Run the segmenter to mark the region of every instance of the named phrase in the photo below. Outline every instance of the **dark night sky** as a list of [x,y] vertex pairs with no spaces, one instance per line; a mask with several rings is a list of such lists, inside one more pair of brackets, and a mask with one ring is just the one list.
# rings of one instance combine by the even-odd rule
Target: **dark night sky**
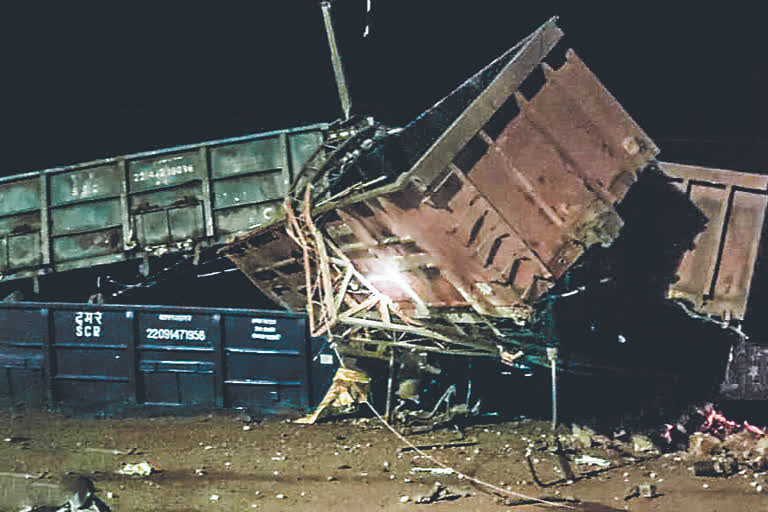
[[[45,2],[2,8],[2,144],[0,174],[9,174],[157,148],[333,120],[339,113],[320,10],[314,0],[254,0],[222,3],[168,2],[95,3]],[[353,98],[353,110],[392,125],[405,124],[461,83],[464,79],[555,14],[566,34],[563,45],[574,49],[662,149],[661,158],[745,170],[768,171],[761,149],[767,136],[768,100],[762,80],[766,46],[762,28],[768,4],[705,3],[686,0],[654,3],[484,0],[373,0],[372,35],[362,38],[365,0],[336,0],[334,10],[336,30]]]

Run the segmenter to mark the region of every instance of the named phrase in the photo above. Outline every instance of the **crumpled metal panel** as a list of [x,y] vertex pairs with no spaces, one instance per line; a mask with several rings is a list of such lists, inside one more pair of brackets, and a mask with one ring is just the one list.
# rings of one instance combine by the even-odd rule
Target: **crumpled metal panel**
[[[571,50],[565,64],[557,70],[544,67],[549,80],[529,101],[514,93],[563,34],[551,23],[533,34],[492,82],[455,119],[416,162],[391,185],[342,200],[334,206],[335,218],[329,218],[327,203],[315,222],[369,280],[404,311],[415,316],[433,315],[436,309],[469,308],[482,315],[516,317],[541,295],[593,243],[610,244],[617,235],[622,222],[613,208],[658,149]],[[303,267],[295,254],[296,248],[282,233],[282,223],[257,230],[230,245],[231,258],[264,291],[292,309],[304,310]],[[291,267],[299,275],[290,275],[282,269]],[[516,116],[509,102],[517,103]]]
[[569,51],[567,62],[559,69],[546,71],[547,80],[538,93],[528,101],[520,93],[515,98],[520,112],[494,140],[483,131],[476,145],[486,152],[467,172],[468,177],[514,229],[520,238],[555,277],[560,277],[582,253],[586,246],[596,243],[610,244],[617,235],[622,222],[612,205],[621,199],[635,179],[635,171],[645,165],[657,152],[657,148],[600,83],[573,51]]
[[283,229],[274,229],[249,238],[236,246],[230,246],[227,255],[250,280],[268,297],[277,304],[287,309],[295,311],[303,311],[306,307],[305,280],[303,270],[301,252],[293,241],[288,237]]
[[689,301],[698,311],[727,319],[744,319],[768,201],[768,176],[689,165],[669,163],[661,163],[664,169],[693,202],[709,219],[706,229],[695,241],[695,247],[684,256],[678,271],[678,279],[669,290],[669,297]]
[[[346,252],[351,260],[389,297],[396,301],[415,300],[417,304],[399,306],[404,310],[419,317],[418,301],[430,308],[472,306],[478,313],[506,317],[512,310],[539,296],[542,290],[538,280],[550,277],[531,251],[515,237],[512,229],[470,182],[458,172],[453,172],[446,180],[456,183],[444,186],[458,187],[443,207],[437,207],[410,187],[366,200],[372,215],[366,218],[359,214],[360,209],[344,208],[342,217],[365,248],[365,252]],[[393,236],[398,240],[410,240],[410,244],[388,245],[384,241]]]

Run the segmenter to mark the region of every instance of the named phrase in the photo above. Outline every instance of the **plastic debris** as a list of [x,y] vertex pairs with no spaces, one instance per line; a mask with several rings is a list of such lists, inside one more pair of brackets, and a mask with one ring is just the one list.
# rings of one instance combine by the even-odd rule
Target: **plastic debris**
[[608,467],[612,464],[608,460],[588,455],[580,455],[575,458],[574,461],[576,464],[587,465],[595,465],[601,467]]
[[127,463],[122,465],[118,471],[118,473],[123,475],[145,477],[151,475],[154,469],[148,462],[144,461],[139,463]]

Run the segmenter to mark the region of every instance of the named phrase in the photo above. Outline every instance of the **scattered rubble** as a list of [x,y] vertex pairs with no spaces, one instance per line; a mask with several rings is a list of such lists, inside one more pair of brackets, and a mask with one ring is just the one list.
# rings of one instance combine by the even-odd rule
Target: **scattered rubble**
[[746,422],[740,424],[728,419],[722,414],[716,411],[710,403],[698,411],[705,418],[699,432],[693,433],[688,440],[687,455],[694,461],[689,470],[691,474],[698,477],[727,477],[737,473],[742,466],[742,472],[759,472],[768,470],[768,436],[765,431]]
[[147,477],[152,474],[155,470],[151,464],[145,461],[137,463],[124,463],[117,472],[120,474],[130,476],[143,477]]
[[721,440],[710,434],[702,432],[696,432],[689,438],[688,453],[693,457],[699,458],[711,455],[721,448]]
[[640,455],[643,454],[658,454],[661,452],[659,450],[649,437],[642,435],[633,435],[631,438],[632,447],[632,451],[636,454]]
[[591,448],[593,439],[595,432],[591,429],[574,424],[572,427],[572,433],[570,437],[570,444],[575,449],[584,449]]
[[453,501],[469,495],[469,493],[459,494],[452,492],[445,486],[438,482],[435,483],[430,494],[418,497],[415,499],[415,503],[424,504],[428,504],[440,501]]
[[631,487],[630,486],[623,500],[628,501],[636,497],[651,498],[655,498],[659,496],[657,492],[657,488],[655,484],[646,483]]
[[589,465],[603,467],[611,467],[611,462],[605,459],[600,458],[587,455],[580,455],[574,458],[574,463],[581,465]]
[[695,461],[691,469],[692,476],[729,476],[735,473],[738,469],[738,463],[736,459],[728,456],[723,456],[701,461]]

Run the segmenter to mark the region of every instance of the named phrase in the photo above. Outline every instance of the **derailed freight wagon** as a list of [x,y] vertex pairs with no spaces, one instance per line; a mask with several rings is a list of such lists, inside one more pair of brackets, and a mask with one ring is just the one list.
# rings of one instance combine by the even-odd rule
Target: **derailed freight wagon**
[[[382,357],[391,346],[460,355],[496,355],[505,360],[550,365],[546,349],[559,345],[554,320],[535,308],[552,299],[547,292],[562,280],[592,245],[611,246],[625,221],[620,214],[622,201],[639,179],[662,191],[674,211],[690,221],[663,244],[673,247],[658,247],[674,274],[681,263],[679,279],[672,276],[663,283],[672,298],[686,297],[694,312],[717,313],[723,321],[743,319],[764,215],[764,184],[761,177],[657,162],[658,149],[572,50],[565,51],[565,63],[554,68],[542,61],[563,36],[551,20],[400,131],[373,126],[320,151],[297,176],[285,205],[287,216],[236,239],[225,251],[263,293],[289,310],[308,310],[314,334],[334,333],[341,351],[349,355]],[[725,361],[728,343],[700,347],[701,352]],[[651,212],[658,208],[652,196],[641,206]],[[619,353],[615,364],[631,363],[632,357]],[[700,261],[709,265],[707,273],[700,273]],[[562,295],[580,293],[566,288]],[[681,192],[669,183],[681,183]]]
[[271,221],[281,209],[281,202],[288,190],[293,177],[326,137],[327,124],[309,126],[159,150],[0,178],[0,280],[39,276],[55,272],[125,261],[140,260],[167,253],[190,253],[197,249],[226,241],[234,234]]
[[[312,194],[302,207],[316,225],[304,239],[308,244],[316,233],[326,242],[301,252],[285,231],[286,219],[258,229],[232,243],[226,252],[263,292],[279,304],[293,310],[303,310],[324,282],[332,279],[334,299],[328,305],[353,311],[377,298],[419,322],[434,320],[449,330],[456,323],[472,324],[486,335],[485,343],[474,334],[461,336],[461,329],[451,329],[452,340],[473,350],[499,353],[494,342],[499,331],[487,319],[526,319],[531,305],[575,262],[589,244],[611,244],[623,223],[613,207],[636,179],[637,173],[652,161],[658,149],[571,50],[560,69],[543,68],[547,76],[540,90],[523,94],[548,52],[558,43],[563,33],[551,20],[517,46],[497,59],[416,120],[396,133],[364,132],[314,166],[312,174],[297,179],[294,197],[301,199],[304,187],[314,183]],[[394,328],[383,306],[359,322],[343,310],[325,315],[351,326]],[[325,250],[338,275],[326,275],[317,283],[304,277],[307,262],[320,269]],[[395,331],[410,332],[415,322],[401,321]],[[361,349],[375,345],[373,338],[357,348]]]

